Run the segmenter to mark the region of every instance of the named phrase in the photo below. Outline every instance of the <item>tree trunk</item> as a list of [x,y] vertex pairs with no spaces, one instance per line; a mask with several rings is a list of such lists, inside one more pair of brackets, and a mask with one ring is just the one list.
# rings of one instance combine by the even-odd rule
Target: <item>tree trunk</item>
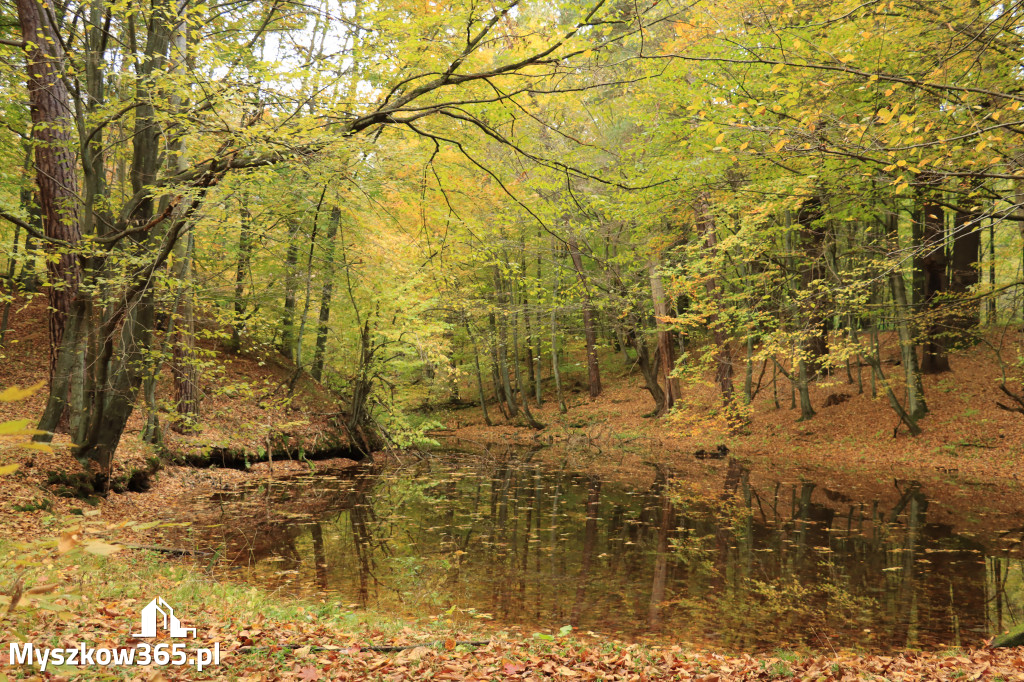
[[[899,338],[907,393],[906,408],[913,420],[918,420],[926,414],[928,410],[924,399],[922,382],[917,358],[915,341],[911,326],[911,317],[903,270],[897,263],[889,273],[890,287],[892,295],[895,315],[895,322]],[[898,245],[898,215],[891,211],[886,217],[886,233],[890,242],[890,251]]]
[[500,275],[495,266],[494,275],[495,293],[500,313],[490,315],[490,321],[496,344],[496,361],[501,383],[510,415],[513,419],[517,416],[519,411],[517,402],[509,376],[509,362],[505,299],[506,295]]
[[588,372],[589,392],[592,399],[599,396],[602,389],[596,347],[597,343],[594,311],[590,289],[584,270],[580,251],[575,233],[570,227],[567,240],[571,260],[580,281],[583,298],[583,318]]
[[518,331],[518,313],[513,313],[512,325],[513,345],[513,363],[516,385],[520,398],[520,404],[524,415],[530,427],[538,430],[544,428],[544,425],[536,420],[533,416],[529,406],[529,395],[525,392],[520,369],[519,364]]
[[996,286],[996,264],[995,225],[995,220],[991,215],[989,219],[988,240],[988,270],[990,295],[987,298],[987,315],[986,320],[989,325],[994,325],[997,321],[997,296],[995,292]]
[[[971,291],[980,281],[980,271],[979,267],[982,229],[978,212],[959,211],[955,214],[950,286],[951,292],[968,299],[971,295]],[[980,325],[980,303],[976,300],[955,303],[956,311],[951,317],[950,326],[964,333]],[[963,334],[959,334],[960,341],[967,341],[968,337]]]
[[240,199],[240,226],[238,250],[235,277],[235,286],[233,300],[233,307],[234,313],[231,332],[231,348],[236,353],[241,350],[241,335],[245,325],[243,320],[247,307],[244,297],[246,278],[249,274],[255,240],[253,235],[252,214],[249,208],[249,198],[248,193],[243,192]]
[[896,324],[900,341],[902,362],[904,371],[907,395],[906,409],[915,421],[924,416],[928,410],[924,397],[921,376],[918,366],[916,351],[913,337],[910,327],[909,313],[905,285],[902,272],[898,269],[890,274],[890,280],[896,316]]
[[[712,275],[707,277],[705,286],[709,297],[715,308],[708,317],[708,326],[711,331],[716,350],[714,359],[715,381],[719,388],[723,403],[730,406],[734,396],[732,354],[728,335],[725,327],[726,321],[720,313],[723,305],[722,291],[717,277]],[[713,254],[717,247],[717,238],[714,218],[707,191],[698,194],[694,207],[698,234],[703,238],[705,247],[709,254]]]
[[297,331],[294,355],[296,380],[301,373],[303,365],[303,354],[305,333],[312,297],[313,262],[318,232],[318,227],[322,204],[326,191],[326,186],[321,196],[318,208],[314,215],[307,260],[305,271],[305,283],[304,300]]
[[826,362],[829,352],[828,341],[827,306],[820,282],[826,276],[825,241],[826,229],[822,222],[823,210],[821,197],[815,195],[805,200],[797,212],[797,221],[800,226],[800,236],[804,251],[804,261],[800,269],[800,287],[806,293],[805,303],[801,306],[806,328],[804,341],[801,345],[802,354],[805,359],[807,373],[812,377],[826,375],[830,372]]
[[812,418],[816,415],[809,397],[808,382],[808,374],[805,360],[801,357],[797,363],[797,386],[800,402],[801,415],[798,421],[806,421]]
[[175,393],[175,400],[177,416],[172,425],[172,429],[179,433],[194,433],[198,431],[201,393],[199,387],[199,373],[195,350],[194,307],[193,298],[195,293],[192,287],[192,265],[194,257],[194,238],[191,231],[188,236],[178,276],[180,285],[184,288],[180,306],[174,324],[174,337],[172,343],[172,359],[171,368]]
[[658,350],[658,373],[665,381],[664,406],[658,409],[660,414],[663,409],[671,409],[680,394],[679,379],[671,376],[675,366],[675,348],[670,330],[666,327],[665,318],[669,317],[668,304],[661,276],[658,270],[658,264],[653,261],[649,264],[649,276],[657,330]]
[[661,364],[658,357],[661,352],[661,348],[656,349],[655,362],[651,362],[647,346],[635,329],[629,328],[624,334],[626,339],[633,347],[637,354],[637,360],[644,378],[646,387],[655,403],[655,408],[651,413],[644,416],[661,416],[667,409],[666,394],[662,389],[658,379],[658,368]]
[[552,372],[556,393],[556,397],[559,407],[560,413],[565,414],[567,410],[562,387],[559,364],[556,309],[553,305],[550,315],[551,343],[551,352]]
[[493,424],[488,412],[485,396],[481,368],[479,358],[479,352],[476,340],[471,331],[468,320],[464,319],[465,328],[469,339],[472,344],[476,379],[479,398],[479,402],[484,420],[488,426],[492,426]]
[[297,220],[293,219],[289,222],[287,248],[285,261],[284,292],[284,303],[281,324],[281,339],[280,352],[290,359],[294,359],[295,341],[295,312],[297,288],[298,240],[299,227]]
[[951,371],[946,346],[944,317],[940,310],[940,297],[948,288],[944,210],[940,205],[924,202],[921,208],[918,221],[921,234],[921,256],[916,259],[920,273],[921,299],[924,333],[922,348],[921,373],[934,374]]
[[321,290],[320,305],[315,352],[311,370],[312,377],[317,381],[321,381],[325,362],[327,340],[328,336],[335,268],[334,263],[335,241],[341,219],[341,210],[335,206],[332,210],[324,247],[324,259],[323,272],[324,282]]
[[[74,251],[81,237],[78,178],[75,155],[72,150],[73,134],[73,113],[70,109],[71,98],[62,76],[64,54],[60,42],[51,32],[48,21],[44,20],[45,6],[34,0],[15,0],[23,40],[30,46],[26,50],[28,92],[32,123],[32,135],[35,142],[35,173],[44,232],[48,237],[65,242],[62,246],[46,245],[55,256],[47,259],[47,268],[49,277],[48,304],[50,400],[66,407],[68,395],[55,396],[52,389],[55,384],[64,382],[56,377],[58,351],[61,347],[66,324],[80,281],[79,261]],[[57,420],[57,424],[66,424],[66,414],[63,410]]]

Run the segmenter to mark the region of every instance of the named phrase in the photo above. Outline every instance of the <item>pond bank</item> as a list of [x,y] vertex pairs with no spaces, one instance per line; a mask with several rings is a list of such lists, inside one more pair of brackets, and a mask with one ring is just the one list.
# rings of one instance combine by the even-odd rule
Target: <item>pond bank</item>
[[[482,625],[456,625],[443,618],[412,622],[368,612],[355,612],[336,602],[298,600],[229,581],[214,581],[202,568],[141,551],[126,551],[108,558],[70,557],[32,575],[37,584],[57,585],[55,595],[67,593],[79,598],[61,599],[60,611],[19,608],[4,622],[5,641],[44,641],[48,636],[111,647],[136,645],[129,633],[135,630],[140,609],[157,593],[172,605],[186,627],[197,627],[197,639],[204,644],[220,643],[222,663],[199,674],[189,668],[152,666],[130,669],[137,678],[148,680],[222,679],[389,680],[602,679],[609,680],[697,679],[720,682],[788,678],[838,680],[908,679],[951,680],[959,679],[1024,680],[1024,649],[964,649],[932,653],[904,652],[889,656],[869,656],[844,651],[810,654],[784,650],[765,656],[731,655],[688,650],[681,647],[630,644],[572,633],[565,637],[554,631],[517,634]],[[55,679],[108,677],[107,671],[63,667],[49,669]],[[5,674],[33,674],[31,668],[3,661]],[[2,567],[0,578],[5,584],[12,578],[10,568]],[[457,645],[464,640],[489,641],[483,646]],[[6,541],[0,548],[5,554],[12,546]],[[375,646],[399,651],[373,651]]]

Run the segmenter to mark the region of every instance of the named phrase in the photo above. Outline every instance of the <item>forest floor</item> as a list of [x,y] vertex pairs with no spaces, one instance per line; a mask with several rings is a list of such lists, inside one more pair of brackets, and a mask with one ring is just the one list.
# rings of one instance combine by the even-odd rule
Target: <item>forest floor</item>
[[[1024,649],[903,652],[884,657],[843,651],[814,654],[787,652],[758,657],[575,637],[522,638],[490,628],[449,623],[439,619],[403,623],[371,612],[354,613],[335,603],[307,603],[245,585],[214,580],[202,561],[128,549],[107,558],[57,550],[71,528],[116,542],[151,543],[150,521],[173,522],[175,511],[195,496],[309,468],[298,461],[258,464],[249,471],[168,467],[158,473],[149,492],[116,494],[90,502],[59,497],[46,480],[48,471],[77,469],[65,446],[52,452],[3,452],[3,463],[20,463],[20,471],[4,479],[0,506],[0,602],[12,600],[21,560],[31,560],[25,587],[39,590],[0,620],[0,643],[80,640],[125,646],[140,607],[157,593],[171,601],[208,642],[218,641],[228,653],[220,667],[197,672],[172,668],[126,668],[136,679],[550,679],[857,680],[985,679],[1024,680]],[[712,386],[700,384],[686,388],[682,410],[659,420],[643,418],[652,406],[638,376],[617,357],[604,358],[606,391],[593,401],[581,389],[582,369],[568,374],[570,412],[561,416],[551,399],[534,413],[547,427],[541,431],[513,425],[486,426],[477,407],[443,414],[450,430],[435,434],[442,443],[452,439],[484,449],[544,445],[544,457],[567,458],[607,476],[643,483],[653,477],[651,463],[710,487],[720,486],[726,462],[696,459],[693,452],[723,444],[751,469],[751,481],[813,481],[825,488],[895,499],[906,480],[926,482],[939,521],[944,509],[977,507],[979,524],[1005,526],[1024,518],[1021,463],[1024,456],[1024,418],[996,408],[998,367],[985,352],[966,351],[953,355],[953,373],[924,378],[930,411],[920,438],[892,434],[896,420],[883,398],[871,399],[865,371],[863,396],[843,378],[811,388],[817,418],[799,424],[779,381],[781,408],[775,409],[771,384],[763,384],[744,431],[732,434],[715,420],[691,416],[708,413],[718,402]],[[330,398],[314,387],[301,387],[290,406],[281,399],[281,387],[290,371],[286,364],[230,355],[213,362],[204,407],[204,429],[198,446],[219,445],[256,449],[276,430],[300,430],[313,440],[327,427],[322,415],[331,413]],[[46,341],[41,306],[33,304],[16,311],[0,361],[0,387],[32,385],[46,379]],[[143,467],[154,450],[139,440],[141,414],[135,415],[116,457],[121,468]],[[0,405],[0,421],[38,416],[44,397],[39,393],[28,400]],[[42,675],[2,660],[0,680]],[[827,395],[846,392],[852,397],[836,407],[820,408]],[[62,667],[51,680],[93,674]],[[368,647],[419,645],[398,651],[375,651]],[[466,647],[457,642],[482,639],[490,644]]]

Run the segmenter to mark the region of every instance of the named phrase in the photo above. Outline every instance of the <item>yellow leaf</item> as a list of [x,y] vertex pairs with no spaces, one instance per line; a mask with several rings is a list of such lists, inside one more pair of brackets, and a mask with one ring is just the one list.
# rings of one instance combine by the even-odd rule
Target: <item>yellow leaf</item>
[[4,476],[9,475],[15,472],[19,468],[19,464],[10,464],[8,465],[0,466],[0,476]]
[[778,152],[785,146],[788,141],[788,139],[782,139],[774,146],[773,150],[774,152]]
[[715,142],[716,145],[720,145],[723,141],[725,137],[726,134],[723,132],[716,137]]
[[840,59],[841,63],[847,64],[848,63],[854,60],[854,56],[852,55],[846,55]]
[[30,421],[29,419],[19,419],[0,423],[0,436],[17,436],[34,435],[41,432],[28,428]]
[[[23,443],[18,443],[17,448],[25,449],[48,453],[54,452],[53,448],[49,444],[41,442],[25,442]],[[43,432],[33,432],[36,433],[45,433]]]
[[785,65],[781,63],[777,63],[772,69],[772,73],[777,73],[781,71],[784,67]]
[[978,152],[982,151],[987,145],[987,141],[982,140],[975,148],[975,151]]
[[11,402],[25,399],[33,395],[45,385],[45,381],[41,381],[34,385],[23,389],[16,386],[9,387],[0,393],[0,402]]

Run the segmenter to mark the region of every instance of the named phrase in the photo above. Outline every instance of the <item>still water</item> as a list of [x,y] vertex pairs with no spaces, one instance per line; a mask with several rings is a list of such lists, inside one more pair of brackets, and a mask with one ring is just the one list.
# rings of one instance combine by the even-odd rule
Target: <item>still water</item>
[[747,649],[859,647],[877,652],[895,648],[971,645],[1024,620],[1024,566],[1021,528],[972,533],[954,524],[929,522],[929,490],[916,482],[903,483],[895,504],[855,498],[810,482],[752,485],[749,470],[737,461],[723,462],[712,492],[661,472],[642,488],[611,482],[525,452],[501,459],[449,452],[409,467],[355,467],[335,476],[309,476],[212,496],[202,517],[204,543],[220,552],[235,573],[267,588],[333,601],[349,608],[367,607],[404,614],[486,618],[503,625],[550,631],[566,626],[624,637],[651,637]]

